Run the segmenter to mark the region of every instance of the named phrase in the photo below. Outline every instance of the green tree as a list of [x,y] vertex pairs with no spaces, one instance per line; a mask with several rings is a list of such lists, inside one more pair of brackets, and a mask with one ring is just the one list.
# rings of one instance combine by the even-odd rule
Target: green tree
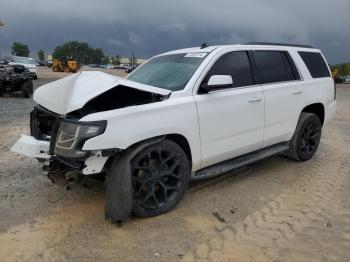
[[54,49],[53,56],[54,58],[59,59],[62,57],[69,57],[74,59],[78,61],[79,63],[84,64],[101,64],[102,60],[105,56],[101,48],[94,48],[90,47],[88,43],[85,42],[71,41],[63,44],[64,45],[58,46]]
[[102,64],[109,64],[110,62],[110,58],[106,56],[104,56],[101,61]]
[[18,42],[14,42],[11,48],[12,50],[12,54],[15,55],[19,56],[28,57],[30,52],[28,46],[22,43]]
[[344,76],[350,75],[350,62],[348,62],[346,63],[338,64],[331,67],[332,71],[333,70],[337,69],[339,74],[339,75]]
[[41,48],[38,52],[38,57],[40,61],[44,61],[45,59],[45,55],[43,50]]
[[129,62],[131,66],[135,66],[137,63],[137,59],[134,54],[133,52],[130,58],[129,57]]
[[112,63],[115,65],[120,65],[121,57],[117,54],[116,56],[112,58]]

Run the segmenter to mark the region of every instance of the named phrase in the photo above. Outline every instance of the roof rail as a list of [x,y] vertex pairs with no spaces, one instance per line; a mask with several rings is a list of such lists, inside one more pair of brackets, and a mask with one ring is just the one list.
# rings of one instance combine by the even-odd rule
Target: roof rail
[[314,48],[313,46],[309,45],[290,44],[284,43],[278,43],[262,42],[250,42],[246,43],[243,43],[243,45],[266,45],[283,46],[298,47],[309,48]]

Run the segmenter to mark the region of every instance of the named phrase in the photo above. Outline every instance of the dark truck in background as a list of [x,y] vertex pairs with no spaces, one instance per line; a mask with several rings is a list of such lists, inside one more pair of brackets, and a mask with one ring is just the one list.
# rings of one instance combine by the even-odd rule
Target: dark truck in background
[[3,96],[4,93],[13,93],[21,90],[23,98],[29,98],[33,93],[33,85],[32,81],[30,77],[30,73],[24,66],[20,65],[0,65],[0,96]]

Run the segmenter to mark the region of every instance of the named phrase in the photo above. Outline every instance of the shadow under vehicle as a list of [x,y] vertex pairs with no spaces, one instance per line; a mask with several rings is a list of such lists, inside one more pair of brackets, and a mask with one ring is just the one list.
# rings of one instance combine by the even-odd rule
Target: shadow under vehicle
[[0,96],[3,96],[4,93],[13,93],[21,90],[23,98],[29,98],[33,93],[33,85],[32,81],[30,77],[30,72],[24,66],[20,65],[0,65]]

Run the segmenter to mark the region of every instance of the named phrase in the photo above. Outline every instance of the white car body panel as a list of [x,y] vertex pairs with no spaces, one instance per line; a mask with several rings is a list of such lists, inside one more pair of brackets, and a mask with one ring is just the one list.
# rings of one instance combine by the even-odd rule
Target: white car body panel
[[[297,51],[321,52],[317,49],[283,46],[240,45],[231,46],[213,46],[202,49],[197,47],[172,51],[161,55],[184,53],[206,53],[206,57],[203,62],[194,73],[183,90],[173,92],[164,89],[138,83],[99,72],[81,72],[45,85],[36,90],[34,94],[34,101],[49,110],[63,116],[82,107],[90,100],[112,88],[116,88],[120,85],[170,97],[162,101],[89,114],[78,120],[83,122],[107,120],[107,126],[104,134],[88,139],[83,146],[83,150],[97,151],[107,149],[126,149],[134,144],[147,139],[170,134],[182,135],[188,142],[191,150],[193,172],[213,164],[281,142],[287,142],[292,138],[301,112],[306,106],[316,103],[323,105],[325,110],[325,125],[334,117],[336,110],[336,103],[334,99],[334,87],[331,77],[313,79]],[[198,89],[205,75],[217,59],[227,52],[243,50],[267,50],[288,51],[295,63],[302,79],[288,82],[264,84],[214,91],[207,94],[197,94]],[[84,172],[89,174],[103,168],[104,160],[94,157],[89,160],[89,167]],[[34,149],[32,156],[36,155],[38,149]],[[141,66],[129,75],[133,75]],[[36,144],[35,140],[31,141],[32,145]]]
[[82,172],[84,175],[88,175],[92,174],[99,173],[103,170],[104,166],[107,161],[109,157],[107,156],[101,156],[101,154],[99,153],[97,153],[93,155],[88,157],[85,161],[84,164],[85,164],[83,169]]
[[22,134],[19,140],[12,146],[11,151],[14,152],[25,155],[26,156],[34,158],[47,159],[51,158],[52,157],[48,154],[49,148],[49,141],[46,141],[38,140],[31,136],[24,135]]
[[303,85],[302,81],[291,81],[293,82],[288,82],[276,84],[270,84],[264,85],[265,105],[265,114],[264,147],[281,142],[290,140],[293,135],[300,113],[304,105],[305,96],[303,94]]
[[112,148],[126,149],[131,145],[149,138],[170,134],[178,134],[184,136],[189,143],[192,155],[193,170],[198,169],[201,165],[201,158],[198,119],[196,107],[193,96],[180,98],[170,99],[160,102],[115,110],[91,114],[82,118],[81,121],[98,121],[102,118],[108,122],[105,132],[101,135],[87,140],[83,146],[83,150],[107,149]]
[[[22,134],[20,139],[12,146],[11,151],[17,153],[24,155],[28,157],[40,159],[49,160],[52,156],[48,154],[49,150],[49,146],[50,142],[46,141],[38,140],[31,136],[24,135]],[[99,173],[103,170],[105,164],[109,157],[102,156],[100,152],[96,152],[87,158],[84,163],[84,167],[82,171],[83,175],[88,175],[92,174]]]
[[222,90],[195,96],[198,112],[202,149],[202,167],[208,166],[218,162],[250,152],[261,148],[263,142],[264,120],[264,109],[263,88],[259,86],[245,88],[233,88],[229,90]]
[[141,90],[164,95],[170,94],[170,91],[159,88],[141,84],[108,74],[98,71],[83,71],[44,85],[34,91],[33,97],[34,101],[53,112],[61,115],[65,115],[68,113],[80,108],[93,98],[119,85],[123,85]]

